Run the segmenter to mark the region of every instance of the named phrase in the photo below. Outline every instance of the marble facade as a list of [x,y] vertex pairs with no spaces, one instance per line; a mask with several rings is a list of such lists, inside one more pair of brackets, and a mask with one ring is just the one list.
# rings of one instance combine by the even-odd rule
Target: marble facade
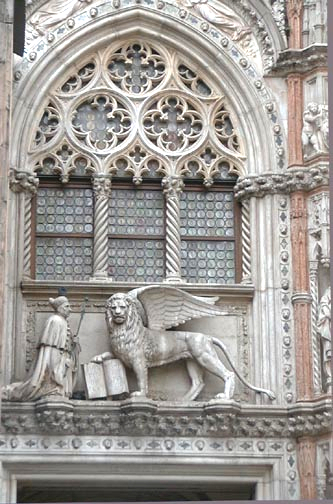
[[[80,331],[80,365],[108,349],[108,335],[104,318],[105,302],[112,294],[152,283],[174,285],[193,295],[219,297],[217,304],[227,315],[188,321],[182,329],[200,332],[222,339],[239,371],[250,383],[275,392],[276,401],[254,393],[237,381],[233,400],[212,400],[221,387],[219,379],[207,374],[206,385],[196,401],[181,401],[189,385],[183,362],[149,372],[150,398],[129,397],[108,401],[85,401],[82,368],[72,398],[47,396],[34,402],[1,401],[0,466],[0,502],[15,502],[23,481],[47,481],[59,487],[63,481],[134,485],[146,480],[147,486],[182,481],[220,485],[249,483],[255,486],[254,498],[284,500],[326,498],[332,471],[331,379],[327,373],[330,351],[319,314],[324,305],[330,274],[327,118],[327,16],[325,0],[255,0],[180,2],[176,0],[47,0],[33,0],[26,5],[25,53],[12,59],[13,1],[6,0],[0,14],[0,40],[4,40],[5,60],[0,62],[5,78],[0,81],[1,140],[1,206],[0,265],[1,376],[3,385],[24,380],[33,364],[43,327],[51,312],[47,299],[64,287],[73,310],[68,323],[76,334],[84,298],[88,298]],[[149,170],[155,170],[164,179],[166,253],[161,276],[152,281],[146,271],[137,283],[110,267],[110,203],[128,172],[139,191],[147,181]],[[189,169],[200,175],[195,191],[216,191],[217,181],[226,165],[237,209],[233,276],[230,282],[217,276],[193,281],[182,248],[181,220]],[[81,278],[58,274],[54,266],[67,249],[50,259],[37,251],[36,225],[44,226],[37,218],[49,202],[39,203],[55,177],[59,188],[82,189],[92,209],[84,213],[90,250],[88,270]],[[122,112],[119,129],[100,143],[75,120],[84,105],[91,108],[96,88],[110,114]],[[168,105],[168,93],[180,97],[177,106],[191,126],[182,129],[184,135],[161,137],[153,119]],[[130,43],[144,49],[147,67],[140,67],[135,83],[123,80]],[[135,390],[135,377],[128,372],[129,390]],[[158,68],[154,75],[144,69]],[[159,114],[159,127],[166,120]]]

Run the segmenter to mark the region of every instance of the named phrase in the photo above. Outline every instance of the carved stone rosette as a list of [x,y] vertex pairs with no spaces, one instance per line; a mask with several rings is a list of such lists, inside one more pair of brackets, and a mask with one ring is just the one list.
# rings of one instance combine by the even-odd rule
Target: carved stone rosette
[[30,278],[31,276],[31,237],[32,207],[32,199],[35,195],[38,187],[39,181],[35,174],[27,171],[12,169],[10,172],[10,187],[13,192],[18,193],[24,193],[24,223],[23,254],[23,276]]
[[108,203],[111,193],[111,178],[106,176],[95,176],[93,179],[93,186],[95,202],[94,217],[94,269],[93,276],[99,278],[107,278],[108,250]]
[[183,190],[184,184],[181,178],[173,176],[168,176],[163,178],[162,185],[166,200],[166,282],[181,282],[181,247],[180,224],[180,194]]

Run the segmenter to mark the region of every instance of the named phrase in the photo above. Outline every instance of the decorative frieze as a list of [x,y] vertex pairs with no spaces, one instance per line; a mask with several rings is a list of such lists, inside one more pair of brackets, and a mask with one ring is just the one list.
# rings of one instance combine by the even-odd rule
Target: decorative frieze
[[239,200],[244,200],[251,197],[255,197],[259,198],[263,197],[267,194],[289,194],[296,191],[302,191],[309,192],[320,187],[329,185],[329,166],[325,162],[309,168],[305,168],[289,169],[280,173],[276,174],[269,172],[251,176],[241,177],[235,187],[235,197]]
[[317,403],[310,412],[309,403],[304,411],[301,406],[297,408],[273,410],[269,407],[258,410],[252,407],[248,408],[232,401],[224,404],[211,403],[196,403],[192,406],[184,404],[180,409],[173,403],[160,403],[147,399],[141,401],[130,399],[126,401],[40,401],[36,403],[2,404],[2,426],[5,433],[17,435],[21,434],[76,435],[125,436],[153,436],[160,438],[176,437],[178,439],[183,436],[196,439],[207,436],[211,438],[245,437],[254,439],[281,438],[296,438],[304,436],[315,436],[330,432],[331,424],[331,404],[327,402]]
[[291,290],[292,286],[290,281],[291,269],[290,232],[290,203],[288,198],[282,196],[279,200],[278,213],[279,223],[280,277],[281,287],[280,292],[281,314],[282,353],[283,359],[283,370],[284,400],[289,404],[293,402],[295,398],[295,381],[294,356],[293,358],[294,347],[293,340],[291,336],[292,332],[292,309]]

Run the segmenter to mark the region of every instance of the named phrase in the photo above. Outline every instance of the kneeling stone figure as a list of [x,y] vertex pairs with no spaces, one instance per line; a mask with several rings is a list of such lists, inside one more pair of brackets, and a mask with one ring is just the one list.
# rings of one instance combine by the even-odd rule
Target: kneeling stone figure
[[[209,299],[193,296],[176,288],[170,287],[151,286],[132,290],[128,294],[116,293],[108,299],[106,307],[106,320],[110,337],[111,352],[106,352],[94,358],[93,362],[100,362],[111,357],[115,357],[121,360],[126,367],[133,369],[140,389],[131,395],[147,397],[148,393],[148,368],[159,366],[180,360],[185,360],[191,383],[191,388],[183,399],[190,401],[196,399],[204,386],[203,371],[206,370],[224,380],[225,385],[224,392],[217,395],[216,399],[232,399],[234,392],[236,374],[244,385],[253,390],[267,395],[271,400],[275,399],[275,394],[269,390],[253,386],[240,375],[232,362],[225,346],[219,339],[204,334],[184,331],[170,331],[166,330],[184,323],[189,320],[205,316],[214,316],[226,314],[214,304],[218,298]],[[228,370],[221,361],[214,347],[220,347],[233,371]]]
[[10,401],[34,401],[46,396],[60,396],[68,398],[71,397],[76,379],[78,364],[78,355],[80,348],[78,343],[72,334],[67,320],[71,311],[68,299],[64,296],[60,296],[54,299],[50,297],[49,302],[56,313],[50,316],[46,323],[38,348],[38,354],[29,374],[28,379],[24,382],[16,382],[2,388],[2,399]]

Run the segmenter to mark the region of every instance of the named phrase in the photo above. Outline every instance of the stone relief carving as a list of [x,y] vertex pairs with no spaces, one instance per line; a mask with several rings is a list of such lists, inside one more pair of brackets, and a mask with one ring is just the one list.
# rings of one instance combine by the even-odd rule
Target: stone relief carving
[[319,302],[320,294],[323,294],[324,286],[328,284],[328,278],[330,262],[330,233],[329,210],[329,193],[325,191],[316,194],[310,197],[308,203],[308,209],[309,217],[308,221],[309,243],[309,258],[311,305],[311,313],[312,335],[313,359],[314,385],[316,393],[319,394],[327,388],[322,378],[326,373],[325,369],[326,365],[323,361],[324,357],[323,352],[323,341],[319,334],[318,321],[318,314],[320,310]]
[[271,7],[274,20],[275,20],[280,32],[281,32],[284,37],[285,37],[286,25],[286,17],[285,0],[272,0],[271,3]]
[[302,32],[303,36],[303,46],[306,47],[312,44],[327,44],[327,4],[328,0],[304,0],[303,5],[303,28]]
[[310,198],[309,218],[309,231],[311,238],[310,247],[311,245],[310,254],[311,260],[319,261],[323,267],[328,268],[330,264],[330,229],[329,206],[329,195],[326,191],[318,194]]
[[302,141],[304,156],[306,158],[310,158],[319,153],[328,153],[329,146],[328,131],[329,133],[328,124],[328,109],[327,105],[320,105],[314,102],[308,103],[308,105],[303,115]]
[[205,437],[218,438],[243,437],[265,439],[272,437],[280,439],[284,437],[297,438],[304,436],[318,436],[331,432],[331,410],[329,405],[317,405],[317,411],[310,413],[295,409],[292,413],[285,410],[273,411],[267,407],[251,415],[247,410],[241,411],[241,406],[234,403],[221,405],[207,403],[206,407],[196,402],[196,407],[180,414],[175,412],[174,405],[170,404],[159,406],[157,402],[148,399],[144,400],[129,399],[121,402],[87,402],[83,405],[79,402],[50,401],[44,400],[24,406],[19,410],[11,403],[3,403],[1,420],[4,433],[12,434],[31,434],[46,433],[54,435],[61,434],[91,435],[118,436],[155,436],[159,438],[187,436],[191,438]]
[[331,354],[331,287],[329,286],[324,293],[320,300],[319,304],[317,324],[317,330],[321,341],[322,351],[322,359],[323,381],[323,387],[326,392],[330,393],[332,386]]
[[242,25],[239,19],[232,10],[225,5],[213,5],[207,0],[182,0],[181,3],[186,7],[194,8],[205,20],[213,24],[217,24],[220,28],[232,37],[232,40],[238,41],[247,35],[251,33],[251,28]]
[[[232,362],[224,344],[218,339],[202,334],[183,331],[165,331],[194,318],[209,316],[224,315],[223,311],[214,305],[216,298],[211,302],[199,297],[193,296],[173,287],[152,286],[132,290],[128,294],[118,293],[110,297],[107,303],[106,319],[110,334],[111,353],[107,352],[95,357],[93,361],[100,362],[113,356],[121,360],[126,367],[133,369],[137,379],[139,390],[133,393],[134,396],[146,397],[148,393],[148,368],[155,367],[182,359],[186,359],[186,363],[192,386],[183,399],[190,401],[196,398],[204,386],[202,368],[207,370],[225,381],[224,393],[217,394],[216,399],[231,399],[234,393],[235,375],[240,379],[245,386],[257,392],[266,394],[272,401],[275,397],[274,393],[268,390],[256,387],[247,382],[239,373]],[[214,345],[222,350],[234,372],[225,368],[217,354]]]
[[[235,13],[234,11],[225,5],[215,4],[214,5],[208,0],[177,0],[177,3],[182,6],[192,9],[200,15],[204,20],[217,26],[223,32],[230,36],[233,41],[238,43],[246,55],[255,59],[257,58],[259,51],[254,39],[252,30],[250,26],[246,26]],[[209,25],[205,26],[206,22],[202,27],[203,31],[207,31]]]
[[29,20],[30,25],[41,35],[44,35],[46,31],[75,14],[86,7],[93,1],[91,0],[50,0],[31,16]]
[[328,185],[329,181],[329,168],[327,163],[321,163],[310,168],[300,169],[289,169],[278,174],[268,173],[263,173],[259,175],[240,177],[235,187],[235,197],[240,201],[253,197],[260,198],[268,194],[289,194],[297,190],[310,191],[319,187]]
[[20,193],[23,192],[31,198],[34,194],[36,194],[39,182],[38,178],[32,173],[28,171],[20,170],[15,168],[11,168],[10,173],[9,182],[11,190],[16,193]]
[[28,401],[37,400],[46,396],[54,396],[71,397],[75,383],[78,363],[78,356],[80,349],[77,339],[72,334],[67,320],[71,311],[68,299],[64,296],[60,296],[54,299],[50,297],[49,302],[56,313],[50,316],[47,322],[39,343],[38,354],[36,359],[31,368],[29,378],[24,382],[19,382],[8,385],[2,389],[2,399],[9,401]]

